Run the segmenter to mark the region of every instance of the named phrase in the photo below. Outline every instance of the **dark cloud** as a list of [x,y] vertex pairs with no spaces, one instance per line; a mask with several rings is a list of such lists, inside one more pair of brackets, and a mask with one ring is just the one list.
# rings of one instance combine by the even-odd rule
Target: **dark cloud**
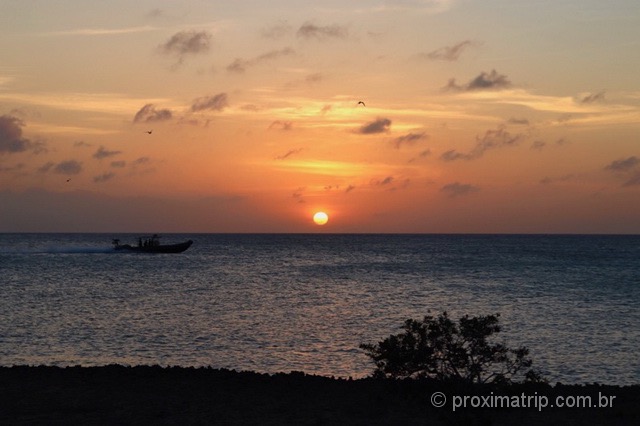
[[428,135],[423,132],[421,133],[410,133],[393,139],[392,143],[396,149],[400,149],[404,145],[413,145],[419,141],[428,139]]
[[145,104],[135,115],[133,121],[134,123],[143,122],[157,122],[169,120],[172,118],[172,112],[167,109],[156,109],[155,105],[151,104]]
[[291,121],[284,121],[276,120],[269,125],[268,129],[278,129],[286,131],[292,130],[293,124]]
[[470,40],[466,40],[452,46],[446,46],[428,53],[425,55],[427,59],[433,60],[456,61],[462,53],[466,48],[471,46],[475,44]]
[[208,110],[221,111],[229,105],[228,101],[228,97],[226,93],[220,93],[213,96],[208,96],[202,97],[195,99],[191,107],[191,111],[195,112],[204,110]]
[[22,137],[22,129],[25,125],[23,121],[15,116],[8,115],[0,116],[0,154],[9,153],[18,153],[26,151],[32,148],[33,144],[27,139]]
[[489,90],[499,90],[507,88],[511,86],[511,83],[506,75],[499,74],[496,70],[493,70],[489,73],[483,72],[475,78],[470,81],[466,84],[461,86],[457,84],[454,78],[450,79],[445,89],[449,90],[464,91]]
[[75,147],[91,147],[92,145],[86,142],[82,141],[77,141],[72,145]]
[[640,159],[634,156],[632,156],[625,159],[617,160],[614,161],[605,167],[605,171],[606,170],[617,172],[626,172],[632,170],[636,168],[640,165]]
[[76,175],[80,173],[82,169],[82,164],[75,160],[67,160],[69,161],[64,161],[57,164],[53,169],[55,173],[67,175]]
[[301,148],[297,149],[290,150],[286,153],[282,155],[275,157],[276,160],[283,160],[293,155],[300,153],[303,149]]
[[274,50],[263,54],[251,59],[246,59],[236,58],[231,64],[226,67],[229,72],[244,73],[247,69],[247,68],[255,66],[265,62],[271,61],[281,57],[292,56],[296,54],[294,50],[288,47],[278,50]]
[[392,123],[390,119],[386,118],[377,118],[377,119],[360,127],[356,132],[362,134],[374,134],[383,133],[388,131]]
[[93,157],[97,159],[101,159],[106,158],[117,155],[122,153],[122,151],[110,151],[106,149],[102,146],[100,146],[97,151],[93,154]]
[[469,184],[462,184],[458,182],[454,182],[443,186],[439,191],[449,196],[447,197],[453,198],[461,196],[465,196],[479,191],[480,189],[479,187]]
[[113,168],[124,168],[126,165],[126,161],[122,160],[117,160],[119,161],[113,161],[109,164]]
[[204,53],[209,50],[210,46],[211,35],[205,31],[182,31],[175,34],[166,42],[160,46],[161,51],[166,54],[175,56],[178,58],[178,62],[181,63],[186,55]]
[[455,150],[448,151],[442,154],[441,158],[445,161],[453,161],[462,159],[467,160],[473,160],[482,157],[487,150],[503,147],[514,146],[518,144],[523,139],[524,135],[520,134],[511,134],[502,126],[495,129],[488,130],[481,136],[476,136],[476,144],[470,152],[466,153],[460,153]]
[[345,193],[348,193],[354,190],[356,187],[352,185],[350,185],[345,189]]
[[335,24],[324,26],[320,26],[307,22],[300,27],[297,31],[297,36],[301,38],[308,39],[326,40],[327,39],[345,39],[348,35],[348,31],[346,27]]
[[594,94],[589,94],[585,96],[580,99],[580,103],[593,103],[603,101],[605,98],[605,93],[606,92],[602,91]]
[[115,173],[111,172],[107,172],[100,175],[94,177],[93,180],[96,183],[101,183],[106,182],[112,179],[116,176]]

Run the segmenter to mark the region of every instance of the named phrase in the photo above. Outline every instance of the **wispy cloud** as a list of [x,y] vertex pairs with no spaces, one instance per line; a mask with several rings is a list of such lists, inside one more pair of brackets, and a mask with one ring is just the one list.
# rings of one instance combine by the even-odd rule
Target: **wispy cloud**
[[290,131],[293,127],[293,123],[290,121],[286,121],[276,120],[271,123],[268,128],[269,130],[273,129],[277,129],[285,131]]
[[369,134],[376,134],[383,133],[388,131],[392,123],[390,119],[386,118],[378,118],[371,122],[365,124],[358,129],[357,129],[356,133],[368,135]]
[[293,27],[286,21],[281,21],[269,27],[265,28],[261,31],[261,35],[265,38],[270,39],[279,39],[284,37],[292,33]]
[[106,172],[102,174],[94,177],[93,180],[94,183],[103,183],[108,181],[112,179],[116,176],[116,174],[112,172]]
[[393,146],[397,149],[399,149],[403,146],[408,145],[413,145],[420,141],[428,139],[428,135],[424,132],[419,133],[410,133],[395,138],[392,141]]
[[469,184],[464,184],[457,182],[447,184],[440,188],[440,192],[451,198],[469,195],[480,191],[479,187]]
[[302,25],[297,31],[296,34],[299,38],[308,39],[324,40],[333,39],[346,39],[348,36],[348,31],[347,27],[336,24],[321,26],[308,22]]
[[526,136],[523,134],[513,134],[507,131],[504,126],[501,126],[496,129],[489,129],[482,135],[476,136],[476,144],[472,150],[466,153],[461,153],[455,150],[451,150],[447,151],[441,155],[441,159],[445,161],[466,160],[473,160],[482,157],[486,151],[497,148],[517,145]]
[[154,104],[149,103],[143,106],[135,115],[133,121],[134,123],[145,122],[156,122],[170,120],[172,117],[172,112],[168,109],[156,109]]
[[75,160],[66,160],[68,161],[63,161],[57,164],[53,169],[55,173],[67,175],[76,175],[80,173],[82,169],[82,164]]
[[458,85],[455,78],[450,79],[445,89],[449,90],[462,91],[496,90],[505,89],[511,87],[511,83],[507,76],[499,73],[495,69],[490,72],[482,72],[477,76],[464,85]]
[[292,56],[296,55],[296,51],[291,48],[287,47],[279,50],[273,50],[250,59],[246,59],[236,58],[231,64],[226,67],[229,72],[240,73],[244,73],[248,68],[283,57]]
[[582,95],[580,99],[580,103],[586,104],[603,101],[605,98],[605,93],[606,92],[603,91],[596,93],[591,93],[584,95]]
[[276,156],[275,159],[278,160],[283,160],[291,156],[299,153],[304,149],[300,148],[297,148],[299,149],[294,149],[290,150],[284,154],[279,156]]
[[121,154],[123,152],[121,151],[110,151],[106,149],[102,146],[100,146],[97,151],[93,154],[93,157],[100,160],[106,158]]
[[229,105],[228,100],[228,95],[225,93],[220,93],[213,96],[208,96],[202,97],[195,99],[191,106],[191,111],[194,112],[205,110],[221,111]]
[[164,54],[175,56],[178,60],[178,64],[182,63],[184,59],[187,55],[194,55],[208,52],[210,48],[210,42],[212,37],[210,33],[206,31],[192,31],[182,31],[175,34],[159,47]]
[[626,172],[634,169],[640,166],[640,159],[634,156],[632,156],[625,159],[615,160],[606,166],[605,169],[606,170],[617,172]]
[[452,46],[446,46],[435,50],[425,54],[420,55],[430,60],[440,60],[452,62],[458,60],[463,51],[472,46],[478,44],[470,40],[466,40],[456,44]]

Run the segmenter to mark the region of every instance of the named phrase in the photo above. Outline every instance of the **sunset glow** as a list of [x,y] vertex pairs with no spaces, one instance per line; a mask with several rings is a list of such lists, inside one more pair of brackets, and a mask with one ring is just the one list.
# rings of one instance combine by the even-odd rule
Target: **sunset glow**
[[0,15],[7,19],[0,31],[0,231],[263,232],[310,232],[317,228],[308,217],[323,206],[340,210],[340,221],[331,221],[332,232],[503,233],[640,233],[640,55],[630,54],[639,48],[640,3],[634,0],[549,2],[540,8],[536,2],[498,0],[278,2],[124,1],[55,3],[41,1],[1,3]]

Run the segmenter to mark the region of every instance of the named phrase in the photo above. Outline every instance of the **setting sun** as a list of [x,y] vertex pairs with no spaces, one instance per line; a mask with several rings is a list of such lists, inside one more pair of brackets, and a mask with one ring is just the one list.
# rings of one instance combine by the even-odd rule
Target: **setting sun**
[[323,225],[327,223],[329,218],[328,219],[328,215],[324,212],[316,212],[313,217],[313,220],[315,224],[319,225]]

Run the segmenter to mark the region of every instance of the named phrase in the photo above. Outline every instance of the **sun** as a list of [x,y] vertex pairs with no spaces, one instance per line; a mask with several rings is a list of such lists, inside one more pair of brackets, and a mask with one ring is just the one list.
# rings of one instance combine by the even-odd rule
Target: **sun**
[[325,225],[328,221],[329,217],[328,216],[325,212],[319,211],[314,214],[313,219],[314,223],[318,225]]

